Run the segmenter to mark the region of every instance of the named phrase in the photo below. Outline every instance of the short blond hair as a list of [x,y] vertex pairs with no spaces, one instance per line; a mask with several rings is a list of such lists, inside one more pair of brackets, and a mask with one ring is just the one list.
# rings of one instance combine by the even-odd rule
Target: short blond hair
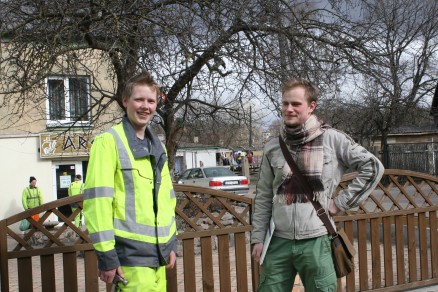
[[284,82],[281,87],[282,95],[287,91],[288,91],[297,87],[301,87],[305,89],[305,95],[309,104],[313,101],[317,102],[319,94],[319,90],[314,84],[307,80],[303,79],[292,79]]
[[161,92],[160,87],[156,81],[155,81],[150,73],[146,71],[143,71],[135,75],[128,80],[125,86],[125,88],[122,94],[124,98],[128,99],[132,96],[133,88],[136,86],[142,85],[146,85],[154,88],[156,92],[157,96],[157,100],[158,102],[161,95]]

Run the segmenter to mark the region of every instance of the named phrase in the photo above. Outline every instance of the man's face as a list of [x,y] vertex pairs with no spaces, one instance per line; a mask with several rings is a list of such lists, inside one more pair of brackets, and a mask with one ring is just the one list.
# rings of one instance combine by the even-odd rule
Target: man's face
[[36,186],[37,181],[36,180],[32,180],[30,183],[31,188],[35,188]]
[[136,131],[144,131],[148,123],[153,117],[156,111],[157,105],[157,93],[154,87],[146,85],[138,85],[134,87],[130,98],[122,97],[123,104],[126,109],[127,115],[129,119],[134,127]]
[[284,124],[287,126],[296,126],[303,125],[307,120],[314,110],[317,102],[313,101],[309,104],[307,99],[305,95],[305,89],[302,87],[296,87],[285,92],[282,97],[282,113]]

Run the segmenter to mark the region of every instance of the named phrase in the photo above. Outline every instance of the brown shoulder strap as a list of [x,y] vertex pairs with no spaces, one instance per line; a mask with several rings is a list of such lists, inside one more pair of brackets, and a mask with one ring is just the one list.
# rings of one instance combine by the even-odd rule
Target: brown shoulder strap
[[310,202],[312,203],[319,217],[322,221],[327,229],[330,235],[334,236],[337,233],[334,228],[329,219],[325,210],[317,200],[314,200],[314,196],[313,191],[306,178],[302,174],[292,157],[283,139],[279,136],[280,147],[284,156],[294,175],[296,175],[303,185],[303,189],[305,190],[305,194]]

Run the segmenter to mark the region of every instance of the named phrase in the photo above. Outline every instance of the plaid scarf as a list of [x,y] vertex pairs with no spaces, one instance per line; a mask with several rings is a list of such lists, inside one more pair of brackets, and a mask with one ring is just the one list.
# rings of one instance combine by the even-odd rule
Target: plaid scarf
[[[308,181],[314,192],[317,197],[324,189],[321,177],[323,165],[323,133],[329,126],[320,121],[315,115],[311,115],[303,126],[290,127],[283,125],[281,129],[281,136],[288,146],[294,146],[297,148],[295,161],[302,174]],[[289,205],[293,203],[304,203],[308,201],[304,191],[298,178],[290,171],[287,177],[278,189],[277,194],[282,196],[285,202]]]

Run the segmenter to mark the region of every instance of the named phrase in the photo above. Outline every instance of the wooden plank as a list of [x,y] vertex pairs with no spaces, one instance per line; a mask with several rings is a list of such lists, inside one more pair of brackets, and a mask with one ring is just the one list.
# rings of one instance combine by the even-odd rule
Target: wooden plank
[[41,248],[30,250],[11,251],[7,254],[9,259],[13,258],[26,257],[28,257],[46,255],[63,253],[74,252],[78,251],[79,250],[93,250],[93,246],[94,245],[86,243],[88,244],[75,245],[58,247],[51,247]]
[[366,236],[367,232],[366,227],[366,220],[360,220],[357,222],[358,242],[358,248],[359,270],[359,286],[361,291],[369,289],[368,284],[368,268],[367,245],[367,240]]
[[40,257],[41,269],[42,292],[43,291],[56,291],[55,269],[55,263],[54,256],[53,254],[51,255],[44,255]]
[[175,266],[171,269],[166,269],[167,288],[166,292],[177,292],[178,290],[177,271],[178,271],[176,263]]
[[8,257],[7,236],[7,227],[6,220],[1,220],[0,223],[0,260],[0,271],[0,275],[4,275],[0,277],[1,284],[0,287],[0,291],[9,292],[9,271],[8,260],[5,260],[9,258]]
[[381,266],[380,243],[380,218],[375,218],[370,220],[370,235],[371,250],[372,272],[372,289],[376,289],[381,287]]
[[98,271],[98,264],[97,257],[94,251],[85,251],[84,254],[84,262],[85,284],[86,292],[95,292],[99,291],[99,280],[97,276],[96,275]]
[[417,281],[417,277],[416,248],[415,227],[415,215],[412,214],[407,216],[407,223],[408,245],[408,254],[409,276],[409,282],[413,282]]
[[201,231],[188,231],[181,233],[177,235],[178,240],[183,240],[192,238],[209,237],[217,236],[223,234],[228,234],[246,232],[250,232],[252,228],[252,226],[246,226],[232,227],[228,227],[217,229],[209,229]]
[[234,233],[235,247],[236,269],[237,291],[249,291],[248,288],[247,264],[245,233]]
[[429,213],[430,227],[430,233],[431,231],[430,237],[431,257],[431,261],[432,277],[434,278],[438,278],[438,248],[435,248],[438,241],[438,225],[437,212],[431,212]]
[[214,292],[214,278],[213,263],[211,237],[204,237],[200,239],[201,245],[201,254],[202,276],[202,281],[203,291],[208,292]]
[[218,238],[218,258],[219,270],[219,274],[220,292],[231,292],[231,282],[230,259],[230,254],[229,235],[220,235],[216,238]]
[[427,242],[427,233],[426,214],[424,213],[419,213],[418,216],[418,222],[419,242],[420,264],[420,274],[421,280],[425,280],[428,279],[428,258],[427,253],[428,255]]
[[67,292],[74,292],[78,291],[77,274],[77,261],[76,252],[71,252],[67,253],[63,253],[63,267],[64,287],[64,291]]
[[387,217],[386,217],[382,219],[383,225],[383,241],[384,263],[384,271],[385,285],[386,287],[391,286],[393,286],[394,282],[393,273],[393,257],[392,253],[391,226],[391,218]]
[[29,257],[27,258],[23,258],[17,259],[18,277],[19,292],[24,292],[33,291],[33,282],[32,263],[32,259],[33,258]]
[[[253,257],[251,257],[251,261],[252,279],[252,290],[250,291],[258,291],[258,290],[260,283],[260,275],[261,269],[259,263],[255,261]],[[251,247],[251,253],[252,255],[253,248],[253,244]]]
[[[354,271],[346,277],[346,284],[347,292],[354,291],[355,289],[356,282],[356,278],[355,276],[357,272],[357,266]],[[354,230],[353,221],[346,221],[344,224],[344,229],[348,237],[353,244],[354,241]],[[342,287],[339,283],[338,288],[342,288]],[[341,280],[337,283],[342,282]]]
[[376,218],[393,217],[401,215],[418,214],[416,213],[427,212],[438,211],[438,206],[434,206],[430,207],[426,207],[413,209],[414,208],[403,210],[389,211],[385,212],[371,213],[364,214],[360,213],[348,213],[344,215],[335,216],[334,219],[335,223],[346,221],[358,220],[362,220]]
[[197,291],[196,284],[196,269],[195,260],[194,243],[194,239],[185,239],[187,240],[183,240],[183,253],[184,261],[183,265],[184,269],[184,291],[189,292],[193,291]]
[[403,220],[402,216],[396,216],[395,219],[396,241],[396,256],[397,278],[397,283],[398,285],[403,284],[406,282],[405,272],[404,255],[404,251],[403,230],[404,226],[403,225]]

